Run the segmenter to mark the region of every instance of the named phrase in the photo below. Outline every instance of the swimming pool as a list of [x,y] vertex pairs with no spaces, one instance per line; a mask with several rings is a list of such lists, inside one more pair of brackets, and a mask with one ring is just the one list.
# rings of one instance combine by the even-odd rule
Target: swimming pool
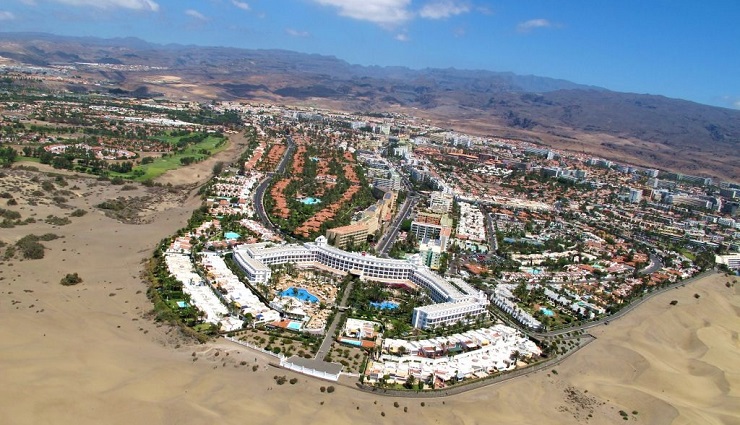
[[554,312],[551,310],[547,308],[543,307],[541,307],[540,310],[545,316],[550,316],[548,317],[554,316]]
[[399,304],[395,302],[387,301],[383,301],[381,302],[370,302],[370,304],[374,307],[382,310],[385,309],[395,309],[399,307]]
[[299,322],[291,321],[286,327],[291,330],[298,331],[300,330],[302,325],[301,322]]
[[279,293],[280,296],[286,297],[291,297],[299,299],[303,301],[307,301],[312,303],[316,303],[320,300],[318,298],[306,290],[302,288],[291,287]]
[[226,232],[224,235],[225,239],[238,239],[240,236],[240,234],[233,232]]
[[340,342],[351,345],[356,346],[362,346],[362,341],[354,339],[342,338],[341,337]]
[[184,301],[177,301],[176,303],[179,308],[184,308],[188,307],[188,304]]
[[300,202],[301,202],[306,205],[312,205],[321,203],[321,200],[317,198],[309,197],[305,197],[307,198],[303,198]]

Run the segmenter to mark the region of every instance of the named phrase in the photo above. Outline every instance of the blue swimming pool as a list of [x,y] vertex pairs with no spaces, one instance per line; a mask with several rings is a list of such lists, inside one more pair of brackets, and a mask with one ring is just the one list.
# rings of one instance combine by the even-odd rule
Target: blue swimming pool
[[370,304],[374,307],[382,310],[385,309],[395,309],[399,307],[399,304],[395,302],[387,301],[383,301],[381,302],[370,302]]
[[303,198],[300,202],[301,202],[306,205],[312,205],[321,203],[321,200],[317,198],[309,197],[305,197],[307,198]]
[[554,316],[554,312],[551,310],[547,308],[543,307],[541,307],[540,310],[545,316]]
[[178,301],[176,302],[179,308],[184,308],[188,307],[188,304],[184,301]]
[[287,329],[298,331],[301,329],[302,324],[299,322],[292,321],[287,325]]
[[224,235],[225,239],[238,239],[240,236],[240,234],[233,232],[226,232]]
[[354,339],[345,338],[341,338],[340,341],[340,342],[345,343],[351,345],[358,346],[362,346],[362,341]]
[[291,287],[281,292],[279,295],[285,297],[293,297],[299,299],[303,301],[307,301],[312,303],[316,303],[320,300],[318,298],[303,288],[299,288]]

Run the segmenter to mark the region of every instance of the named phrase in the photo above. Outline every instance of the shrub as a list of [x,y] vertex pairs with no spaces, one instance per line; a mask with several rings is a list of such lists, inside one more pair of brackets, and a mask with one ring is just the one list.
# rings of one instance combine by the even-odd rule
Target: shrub
[[335,390],[334,386],[329,386],[326,391],[328,392],[326,393],[333,393]]
[[676,300],[672,300],[669,304],[672,306],[674,306],[678,304],[678,301]]
[[17,220],[21,218],[21,214],[19,212],[0,208],[0,218],[4,218],[10,220]]
[[16,245],[20,250],[24,258],[29,259],[40,259],[44,257],[44,253],[45,249],[44,245],[38,242],[39,237],[31,234],[24,237],[19,240]]
[[289,382],[290,382],[291,385],[295,385],[298,381],[298,379],[296,378],[291,378]]
[[320,390],[323,394],[326,390],[326,387],[322,386],[321,385]]
[[70,216],[75,217],[81,217],[87,214],[87,211],[83,209],[80,209],[78,208],[71,213]]
[[61,279],[60,284],[64,285],[65,286],[72,286],[78,284],[82,282],[82,280],[77,273],[71,273],[73,274],[68,274],[63,278]]
[[48,215],[45,221],[48,224],[60,226],[70,224],[71,222],[69,218],[65,217],[60,217],[52,215]]

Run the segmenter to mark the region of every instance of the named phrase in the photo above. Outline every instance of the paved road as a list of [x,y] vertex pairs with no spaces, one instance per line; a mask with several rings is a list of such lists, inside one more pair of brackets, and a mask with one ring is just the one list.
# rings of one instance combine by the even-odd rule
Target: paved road
[[[324,357],[329,351],[335,335],[336,329],[345,314],[343,311],[338,311],[335,315],[330,325],[327,329],[324,339],[314,359],[323,361]],[[340,310],[347,306],[348,298],[353,288],[355,281],[351,280],[345,290],[339,305],[339,310]]]
[[693,277],[670,285],[652,292],[645,294],[640,298],[629,303],[630,304],[613,314],[593,322],[588,322],[579,326],[572,327],[541,333],[530,332],[517,326],[523,332],[528,335],[535,337],[550,337],[564,334],[570,332],[589,329],[603,324],[607,324],[622,317],[646,301],[669,290],[692,283],[698,280],[717,272],[714,270],[708,270]]
[[650,257],[650,264],[645,268],[638,272],[642,275],[648,275],[663,268],[663,264],[661,260],[658,256],[651,252],[649,255]]
[[392,242],[395,241],[398,231],[402,223],[408,216],[419,199],[417,196],[409,196],[404,202],[391,225],[386,231],[378,244],[378,254],[384,256],[392,245]]
[[257,216],[264,225],[270,229],[279,233],[279,230],[271,222],[264,208],[263,202],[265,191],[270,184],[274,175],[277,174],[283,173],[288,161],[291,157],[295,148],[295,144],[289,135],[287,138],[288,147],[276,169],[273,173],[268,173],[266,177],[262,180],[253,193],[253,203]]
[[[532,373],[553,367],[559,364],[572,354],[596,339],[590,334],[579,335],[580,340],[576,346],[571,348],[563,355],[555,357],[527,368],[519,369],[494,377],[474,381],[470,383],[434,391],[427,390],[420,392],[381,389],[367,385],[355,384],[359,389],[384,396],[421,398],[444,397],[503,382]],[[615,314],[601,320],[577,327],[540,334],[534,334],[530,332],[524,333],[533,336],[553,336],[576,330],[583,330],[597,326],[609,321],[615,320],[625,315],[644,302],[657,295],[673,288],[694,282],[713,273],[718,273],[713,270],[708,270],[688,279],[651,293],[632,303]]]
[[488,233],[488,238],[491,251],[492,252],[498,253],[498,248],[499,250],[496,234],[495,227],[491,213],[490,212],[486,214],[487,229]]
[[356,384],[356,387],[364,391],[384,396],[415,398],[421,398],[444,397],[457,394],[503,382],[543,370],[552,368],[589,343],[595,340],[595,337],[588,335],[582,335],[581,339],[575,347],[572,347],[564,354],[521,369],[517,369],[498,375],[487,378],[480,379],[446,388],[433,390],[428,389],[420,392],[409,390],[401,390],[381,389],[368,385]]

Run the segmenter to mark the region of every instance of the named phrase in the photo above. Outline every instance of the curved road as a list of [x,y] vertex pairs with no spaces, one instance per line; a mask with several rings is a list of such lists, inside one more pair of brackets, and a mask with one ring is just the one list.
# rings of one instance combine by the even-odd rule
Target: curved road
[[255,190],[253,194],[253,203],[256,213],[260,220],[265,226],[274,231],[280,233],[280,229],[274,226],[270,220],[264,208],[263,201],[265,191],[270,184],[274,175],[283,173],[287,164],[295,149],[295,144],[291,136],[286,137],[288,147],[281,160],[274,172],[268,173],[264,179],[260,183]]

